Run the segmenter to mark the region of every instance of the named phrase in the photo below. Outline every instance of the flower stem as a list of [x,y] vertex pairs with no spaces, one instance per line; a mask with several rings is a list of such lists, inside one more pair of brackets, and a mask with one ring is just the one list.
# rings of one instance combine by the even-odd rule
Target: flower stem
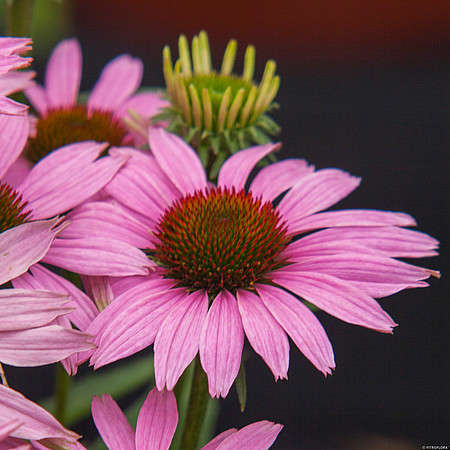
[[209,398],[208,385],[206,376],[197,357],[194,363],[195,364],[191,390],[189,401],[189,405],[187,411],[181,443],[181,448],[184,450],[194,450],[198,449],[199,440],[202,428],[206,415]]
[[66,372],[62,364],[57,364],[56,368],[55,391],[55,417],[64,425],[66,419],[67,405],[67,401],[70,388],[71,384],[71,378]]
[[31,36],[32,21],[34,6],[34,0],[8,0],[6,3],[6,34],[12,36],[22,36],[27,37]]

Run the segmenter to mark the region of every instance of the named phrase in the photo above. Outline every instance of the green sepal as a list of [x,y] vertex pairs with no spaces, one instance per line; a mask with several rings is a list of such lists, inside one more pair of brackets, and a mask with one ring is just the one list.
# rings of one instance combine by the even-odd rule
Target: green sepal
[[236,389],[237,394],[240,406],[240,409],[242,413],[245,411],[247,396],[246,376],[244,362],[242,359],[238,374],[234,384]]
[[227,157],[226,153],[222,152],[216,157],[216,158],[210,169],[209,174],[210,181],[211,180],[215,180],[223,163],[226,159]]

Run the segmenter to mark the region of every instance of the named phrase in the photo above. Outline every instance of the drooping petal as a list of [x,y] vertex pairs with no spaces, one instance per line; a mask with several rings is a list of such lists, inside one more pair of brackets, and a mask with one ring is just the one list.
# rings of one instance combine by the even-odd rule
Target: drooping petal
[[27,271],[29,267],[42,259],[49,249],[57,234],[61,230],[56,227],[60,219],[53,219],[43,221],[29,222],[7,230],[0,234],[0,285],[18,276]]
[[21,330],[25,329],[38,327],[49,323],[57,317],[61,315],[66,314],[74,310],[73,304],[71,304],[69,296],[59,293],[39,290],[17,289],[2,289],[0,292],[0,332],[5,331]]
[[224,439],[216,448],[218,450],[252,449],[264,450],[269,449],[279,434],[283,427],[282,425],[267,421],[259,421],[246,426]]
[[168,176],[173,184],[177,187],[182,194],[186,194],[201,190],[207,186],[206,174],[201,162],[195,151],[178,136],[171,134],[160,128],[150,128],[149,133],[149,138],[150,148],[159,165]]
[[0,180],[8,169],[15,161],[19,156],[27,140],[29,131],[29,123],[27,115],[10,115],[0,114]]
[[50,325],[43,327],[18,331],[7,331],[0,333],[0,361],[10,365],[22,367],[30,366],[31,367],[49,364],[59,361],[74,353],[95,347],[91,340],[91,336],[81,332],[56,325]]
[[[31,71],[24,71],[22,72],[11,72],[0,76],[0,95],[9,95],[15,92],[20,91],[27,87],[31,83],[31,79],[35,76],[35,72]],[[26,109],[26,105],[24,105]]]
[[325,375],[330,374],[335,365],[333,352],[331,344],[325,331],[318,320],[308,307],[285,291],[269,285],[257,285],[256,290],[267,308],[292,339],[299,349],[313,364],[313,365]]
[[226,397],[239,371],[244,340],[244,335],[242,323],[236,299],[229,291],[221,291],[214,300],[208,312],[200,337],[200,359],[203,367],[208,377],[209,392],[212,397]]
[[8,421],[3,424],[0,424],[0,442],[4,440],[7,437],[15,430],[19,427],[20,427],[21,423],[19,419],[13,419]]
[[24,38],[20,37],[2,37],[0,40],[0,55],[4,56],[5,55],[19,55],[31,51],[32,39],[27,37]]
[[183,372],[198,352],[200,333],[207,313],[208,303],[208,296],[206,292],[201,291],[198,291],[179,299],[177,306],[171,310],[162,324],[156,336],[154,347],[155,358],[154,362],[156,385],[159,390],[163,390],[166,386],[168,390],[172,390]]
[[133,246],[121,241],[104,238],[96,237],[92,238],[72,239],[56,239],[42,261],[78,273],[86,275],[103,276],[116,276],[147,275],[153,264],[147,256],[140,250]]
[[[121,166],[125,163],[126,159],[122,157],[109,157],[97,158],[104,149],[105,145],[92,142],[85,142],[68,145],[53,152],[34,166],[31,172],[18,189],[28,202],[35,218],[46,218],[62,213],[86,200],[108,183]],[[70,173],[70,179],[66,175]]]
[[24,92],[26,96],[34,108],[41,116],[45,116],[49,108],[48,100],[47,98],[45,89],[41,86],[36,83],[32,83],[29,87],[26,88]]
[[233,187],[238,191],[244,188],[248,177],[251,171],[260,160],[270,153],[280,148],[281,144],[275,144],[272,143],[268,144],[255,146],[238,152],[229,157],[222,166],[218,175],[218,187]]
[[392,328],[396,325],[375,300],[364,292],[354,287],[348,282],[326,274],[321,273],[288,271],[281,269],[271,274],[272,281],[288,289],[332,315],[346,322],[363,326],[374,329],[381,332],[392,333]]
[[91,410],[93,419],[98,430],[102,438],[108,447],[113,450],[135,450],[135,433],[120,408],[110,395],[104,393],[101,398],[94,396],[92,400]]
[[332,206],[340,200],[344,198],[358,186],[360,182],[360,178],[354,177],[343,171],[336,169],[323,169],[303,177],[293,188],[288,191],[279,204],[278,207],[284,219],[287,220],[289,230],[297,230],[299,220],[314,213]]
[[263,201],[272,201],[282,193],[296,184],[301,178],[314,171],[314,166],[308,164],[305,160],[299,159],[288,159],[269,165],[261,169],[254,179],[251,184],[250,190],[255,197],[261,197]]
[[165,391],[159,392],[155,387],[148,395],[139,413],[136,428],[136,450],[145,450],[149,449],[156,450],[168,450],[177,426],[178,420],[177,404],[175,396],[172,391]]
[[248,291],[242,289],[237,291],[238,306],[240,311],[245,332],[248,340],[253,348],[263,359],[270,368],[274,375],[276,380],[287,378],[287,374],[289,363],[289,344],[287,336],[285,332],[266,307],[260,297]]
[[135,92],[141,83],[143,71],[143,65],[140,59],[131,57],[130,55],[121,55],[110,61],[104,68],[87,101],[88,111],[96,110],[113,111],[119,107],[131,95]]
[[27,399],[21,394],[6,386],[0,385],[0,423],[8,421],[13,418],[18,420],[23,424],[10,434],[11,436],[19,438],[35,440],[46,439],[51,439],[63,445],[73,445],[80,436],[73,432],[64,428],[51,414],[35,403]]
[[8,97],[4,96],[0,94],[0,115],[18,116],[17,115],[21,116],[25,116],[28,106],[22,103],[15,101]]
[[226,430],[218,435],[207,444],[200,449],[202,450],[214,450],[218,448],[218,447],[225,439],[238,431],[236,428]]
[[45,80],[45,90],[49,108],[68,108],[75,105],[78,95],[81,77],[82,65],[82,55],[80,45],[76,39],[68,39],[61,42],[53,51],[47,65]]

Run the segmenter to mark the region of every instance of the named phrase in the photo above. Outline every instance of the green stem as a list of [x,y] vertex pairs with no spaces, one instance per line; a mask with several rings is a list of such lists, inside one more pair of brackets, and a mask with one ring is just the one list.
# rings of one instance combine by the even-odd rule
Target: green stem
[[194,362],[195,365],[192,380],[192,384],[186,418],[185,418],[183,434],[181,442],[181,449],[186,450],[194,450],[198,449],[199,440],[202,428],[206,415],[209,400],[209,396],[207,378],[201,366],[199,359],[197,358]]
[[70,388],[71,384],[71,378],[66,372],[62,364],[57,364],[56,368],[55,391],[55,417],[64,425],[66,421],[67,403]]
[[32,29],[32,20],[34,8],[34,0],[6,0],[6,31],[8,36],[19,36],[30,37]]

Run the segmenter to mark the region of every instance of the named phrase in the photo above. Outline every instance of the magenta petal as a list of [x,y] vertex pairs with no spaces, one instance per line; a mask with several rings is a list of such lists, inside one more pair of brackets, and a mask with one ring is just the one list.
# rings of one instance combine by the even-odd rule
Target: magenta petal
[[115,401],[107,394],[103,394],[101,398],[94,395],[91,406],[93,419],[98,430],[102,438],[108,447],[113,450],[135,450],[135,433],[125,416]]
[[42,259],[50,247],[59,229],[55,228],[60,219],[51,219],[51,220],[31,222],[23,224],[0,233],[0,285],[18,276],[27,271],[29,267]]
[[208,305],[208,294],[203,291],[197,291],[178,300],[177,308],[172,308],[164,321],[161,325],[156,337],[154,347],[155,358],[154,362],[156,385],[159,390],[163,390],[166,386],[168,390],[172,390],[183,372],[193,359],[198,351],[201,330],[207,313]]
[[289,229],[297,230],[297,222],[304,217],[327,208],[333,205],[345,197],[357,187],[360,182],[360,178],[354,177],[343,171],[336,169],[323,169],[302,178],[282,199],[278,207],[284,219],[288,221]]
[[218,175],[218,187],[233,187],[238,191],[244,188],[248,177],[250,173],[257,163],[268,154],[280,148],[280,144],[270,144],[255,146],[238,152],[229,157],[222,166]]
[[313,364],[316,368],[326,375],[331,373],[331,369],[335,368],[334,357],[331,344],[325,331],[318,320],[308,307],[285,291],[269,285],[256,285],[257,291],[265,305],[295,343],[299,349]]
[[227,291],[221,291],[214,300],[208,312],[200,337],[200,357],[202,365],[208,377],[209,388],[209,392],[212,397],[226,397],[239,371],[244,340],[244,334],[240,315],[236,299],[232,294]]
[[273,373],[277,381],[279,377],[286,380],[289,363],[289,342],[286,333],[271,314],[264,304],[260,297],[248,291],[241,289],[237,291],[238,306],[240,311],[245,332],[248,340],[255,351],[262,357]]
[[119,107],[128,97],[134,93],[141,83],[143,71],[143,65],[141,60],[127,55],[121,55],[110,61],[104,68],[99,79],[95,85],[90,95],[87,103],[89,111],[96,110],[113,111]]
[[45,87],[48,104],[50,108],[68,108],[75,105],[78,95],[81,77],[82,65],[82,57],[80,45],[76,39],[68,39],[61,42],[53,51],[47,65],[45,80]]
[[305,160],[299,159],[288,159],[267,166],[262,168],[251,183],[250,190],[255,197],[261,197],[265,201],[272,201],[282,193],[296,184],[301,178],[314,171],[314,166],[308,164]]
[[10,365],[18,366],[22,367],[29,366],[33,367],[53,363],[59,361],[74,353],[95,347],[91,340],[91,336],[81,332],[56,325],[49,325],[49,326],[19,331],[8,331],[0,333],[0,361]]
[[283,427],[282,425],[267,421],[259,421],[246,426],[231,435],[222,441],[222,443],[215,448],[218,450],[253,449],[264,450],[269,449],[279,434]]
[[317,306],[321,309],[338,318],[346,322],[363,326],[374,329],[381,332],[392,333],[392,328],[396,325],[375,300],[363,291],[352,286],[350,282],[328,275],[322,273],[318,274],[307,272],[291,272],[280,269],[279,271],[272,273],[271,278],[273,282],[277,283]]
[[145,450],[149,449],[156,450],[168,450],[177,426],[178,420],[177,404],[175,396],[172,391],[165,391],[159,392],[155,387],[148,395],[138,415],[136,430],[136,450]]
[[199,158],[194,150],[179,137],[173,134],[167,132],[161,128],[151,128],[149,131],[149,138],[150,148],[159,165],[182,194],[186,194],[201,190],[207,186],[206,174]]
[[20,330],[38,327],[49,323],[57,317],[70,312],[74,309],[68,296],[58,293],[38,290],[16,289],[2,289],[0,292],[0,331],[7,331]]
[[94,237],[93,238],[75,239],[57,239],[45,256],[44,262],[75,272],[86,275],[103,276],[116,276],[147,275],[153,264],[147,256],[140,250],[124,242],[106,238]]
[[0,114],[0,180],[8,169],[15,161],[19,156],[25,144],[28,137],[29,127],[29,121],[27,115],[10,115]]
[[49,413],[35,403],[27,399],[21,394],[6,386],[0,385],[0,423],[8,421],[13,418],[19,420],[22,424],[19,428],[12,432],[10,436],[26,439],[38,440],[41,439],[51,439],[62,445],[69,446],[74,443],[80,436],[73,432],[66,429]]

